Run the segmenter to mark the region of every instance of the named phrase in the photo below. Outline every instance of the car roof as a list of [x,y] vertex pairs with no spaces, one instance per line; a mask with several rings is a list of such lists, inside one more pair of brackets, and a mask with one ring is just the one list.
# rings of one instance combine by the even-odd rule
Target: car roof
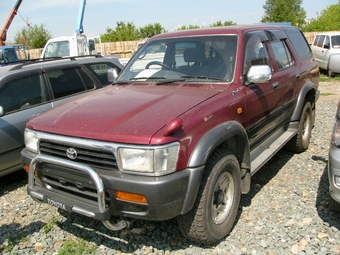
[[156,39],[171,38],[193,36],[215,35],[234,34],[240,34],[246,31],[258,29],[260,30],[267,29],[272,29],[274,28],[282,30],[283,27],[296,28],[295,26],[268,24],[263,23],[265,24],[247,25],[224,26],[216,27],[201,28],[182,30],[171,32],[169,32],[157,35],[151,38],[151,40]]
[[106,62],[110,62],[122,69],[123,65],[119,61],[117,58],[105,57],[98,55],[92,55],[94,56],[72,57],[67,58],[47,59],[42,59],[27,61],[20,63],[5,65],[0,67],[0,81],[7,76],[12,74],[19,73],[26,71],[40,69],[40,68],[57,67],[59,66],[68,67],[80,66],[82,64],[101,63]]

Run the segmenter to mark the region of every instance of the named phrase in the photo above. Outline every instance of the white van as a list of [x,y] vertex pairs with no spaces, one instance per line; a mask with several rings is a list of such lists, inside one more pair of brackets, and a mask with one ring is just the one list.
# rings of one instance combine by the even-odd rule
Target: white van
[[340,32],[326,32],[324,33],[320,33],[316,35],[311,46],[315,59],[319,65],[321,69],[327,70],[329,76],[332,77],[336,73],[340,73]]

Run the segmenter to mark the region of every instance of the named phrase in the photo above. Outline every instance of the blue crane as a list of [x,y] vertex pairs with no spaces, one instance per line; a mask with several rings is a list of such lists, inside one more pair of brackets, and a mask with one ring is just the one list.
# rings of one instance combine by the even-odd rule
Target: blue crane
[[86,0],[80,0],[80,4],[78,14],[77,24],[76,27],[76,33],[78,34],[82,34],[84,31],[83,26],[83,22],[84,14],[85,10]]

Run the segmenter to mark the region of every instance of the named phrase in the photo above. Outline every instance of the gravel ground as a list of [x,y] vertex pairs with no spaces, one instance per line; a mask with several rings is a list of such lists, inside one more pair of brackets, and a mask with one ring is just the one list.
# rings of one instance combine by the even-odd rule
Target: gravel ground
[[[253,177],[251,193],[243,195],[236,226],[225,240],[212,247],[199,246],[182,237],[174,220],[163,222],[157,222],[135,221],[130,229],[114,232],[107,230],[100,222],[75,214],[60,214],[56,208],[34,202],[26,193],[27,178],[25,172],[21,171],[5,177],[0,178],[0,253],[6,254],[138,254],[271,254],[340,254],[340,230],[339,214],[331,212],[328,207],[328,185],[327,166],[329,141],[340,91],[339,83],[320,83],[321,96],[317,104],[317,112],[316,123],[309,148],[305,153],[295,154],[282,150]],[[74,250],[67,249],[69,244],[73,245]]]

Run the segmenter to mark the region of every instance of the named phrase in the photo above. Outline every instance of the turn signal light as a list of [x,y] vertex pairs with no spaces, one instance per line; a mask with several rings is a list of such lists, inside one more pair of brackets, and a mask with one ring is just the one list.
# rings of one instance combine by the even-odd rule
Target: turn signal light
[[133,202],[145,204],[147,204],[147,199],[144,195],[133,193],[121,191],[116,191],[116,198],[120,200],[123,200]]
[[24,163],[24,168],[27,173],[29,173],[30,167],[29,165],[25,164]]

